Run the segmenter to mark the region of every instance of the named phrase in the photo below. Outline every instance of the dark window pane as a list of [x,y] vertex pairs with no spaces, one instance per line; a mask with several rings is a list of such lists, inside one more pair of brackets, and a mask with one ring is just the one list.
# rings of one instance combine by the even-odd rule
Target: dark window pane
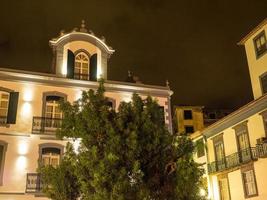
[[185,126],[185,132],[188,133],[193,133],[194,131],[194,127],[192,126]]
[[184,119],[192,119],[192,110],[184,110]]
[[258,57],[265,53],[267,50],[267,44],[266,40],[265,31],[262,31],[261,33],[254,38],[254,45],[257,58]]
[[42,154],[54,153],[55,154],[60,154],[60,149],[52,147],[46,147],[48,148],[43,148],[42,150]]
[[263,94],[267,93],[267,74],[265,74],[265,75],[261,77],[261,81],[262,91]]
[[204,156],[205,154],[204,148],[204,144],[203,139],[200,139],[196,141],[197,156],[198,158]]

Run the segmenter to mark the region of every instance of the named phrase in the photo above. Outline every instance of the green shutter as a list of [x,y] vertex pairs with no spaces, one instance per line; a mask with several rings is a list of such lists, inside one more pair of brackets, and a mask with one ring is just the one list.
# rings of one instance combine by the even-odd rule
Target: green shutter
[[68,49],[67,66],[67,78],[74,78],[74,69],[75,57],[73,52],[69,50]]
[[10,92],[9,102],[8,109],[7,120],[7,124],[14,124],[16,123],[16,119],[17,111],[18,103],[19,93],[17,92]]
[[90,80],[92,81],[96,81],[97,79],[97,54],[93,54],[90,59]]

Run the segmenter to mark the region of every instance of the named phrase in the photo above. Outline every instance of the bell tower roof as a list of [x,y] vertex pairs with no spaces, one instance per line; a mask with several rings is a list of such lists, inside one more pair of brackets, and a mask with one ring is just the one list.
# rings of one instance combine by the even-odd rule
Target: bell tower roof
[[50,40],[49,43],[52,48],[56,48],[59,46],[63,46],[68,43],[72,41],[83,41],[88,42],[96,46],[100,49],[105,52],[109,55],[113,54],[115,51],[113,48],[107,45],[106,40],[104,36],[100,37],[100,38],[94,35],[93,31],[87,29],[86,27],[85,20],[82,20],[80,27],[81,28],[75,28],[71,31],[70,32],[66,32],[63,30],[61,30],[59,36]]

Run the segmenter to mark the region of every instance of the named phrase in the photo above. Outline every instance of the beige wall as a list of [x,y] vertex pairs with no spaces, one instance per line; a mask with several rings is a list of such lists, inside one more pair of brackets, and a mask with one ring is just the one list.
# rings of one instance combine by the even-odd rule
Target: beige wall
[[[33,116],[42,117],[43,92],[51,92],[55,91],[63,93],[67,95],[67,100],[71,102],[77,100],[80,96],[83,90],[87,90],[89,88],[78,88],[50,86],[39,83],[26,83],[20,82],[4,81],[0,80],[0,86],[19,92],[19,98],[17,114],[17,120],[16,124],[12,124],[8,128],[0,126],[0,132],[9,133],[18,133],[20,134],[31,133],[32,125],[32,120]],[[132,92],[125,92],[115,91],[111,92],[107,91],[105,96],[112,98],[116,100],[116,110],[121,102],[124,101],[131,101]],[[164,106],[165,110],[168,110],[168,101],[167,97],[163,97],[157,96],[159,97],[155,97],[158,101],[161,106]],[[165,111],[165,122],[168,123],[169,121],[167,117],[167,113]],[[145,97],[144,95],[141,96]]]
[[[56,140],[54,136],[42,134],[31,134],[32,126],[33,116],[42,116],[43,96],[43,92],[54,92],[54,91],[63,93],[67,95],[67,100],[71,102],[75,101],[80,97],[83,90],[87,90],[88,88],[69,87],[46,85],[46,83],[6,81],[0,80],[0,86],[19,92],[19,97],[16,124],[11,124],[7,127],[0,126],[0,140],[8,143],[5,159],[3,178],[3,184],[0,188],[0,199],[6,200],[8,199],[12,200],[27,199],[35,199],[34,195],[25,194],[26,184],[26,174],[36,172],[38,162],[37,162],[39,155],[39,144],[50,143],[55,143],[65,145],[66,141]],[[121,102],[124,101],[131,101],[132,93],[133,92],[121,91],[117,90],[107,91],[105,96],[116,100],[116,110]],[[166,111],[169,110],[168,97],[160,96],[154,96],[160,105],[164,107]],[[168,117],[168,113],[165,112],[165,122],[169,124]],[[147,96],[143,93],[140,97],[144,98]],[[12,193],[8,195],[3,193]],[[22,193],[20,195],[14,193]],[[149,88],[147,93],[149,95]],[[37,199],[43,200],[38,197]]]
[[247,58],[249,69],[252,87],[253,93],[255,99],[260,97],[262,94],[261,86],[259,77],[264,73],[267,72],[267,53],[266,53],[257,59],[254,46],[254,42],[253,39],[263,30],[265,30],[265,34],[267,34],[267,25],[266,25],[261,29],[259,30],[250,37],[245,43],[245,47]]

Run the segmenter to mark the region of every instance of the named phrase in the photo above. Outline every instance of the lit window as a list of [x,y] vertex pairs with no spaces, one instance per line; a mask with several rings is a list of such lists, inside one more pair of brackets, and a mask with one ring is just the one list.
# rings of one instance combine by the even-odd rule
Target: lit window
[[220,178],[219,181],[220,197],[221,200],[230,200],[231,198],[230,199],[230,194],[228,182],[228,178],[226,177],[222,178]]
[[263,30],[260,34],[255,37],[254,42],[255,49],[256,53],[257,58],[258,57],[264,54],[267,50],[267,45],[265,33]]
[[45,127],[58,128],[60,127],[61,123],[62,116],[62,112],[60,109],[60,101],[62,98],[63,97],[55,96],[48,96],[46,97],[45,112]]
[[187,120],[188,119],[192,119],[192,110],[184,110],[184,119]]
[[[1,91],[0,92],[0,118],[5,118],[6,119],[8,111],[9,95],[9,93]],[[1,122],[1,119],[0,120]]]
[[250,144],[248,133],[247,122],[244,122],[234,127],[236,135],[237,142],[240,158],[242,162],[244,162],[250,160],[251,158]]
[[42,163],[45,167],[46,166],[50,165],[54,167],[58,166],[60,161],[61,151],[60,149],[53,147],[45,147],[47,148],[42,148],[42,153],[41,157]]
[[85,80],[89,80],[89,62],[90,64],[89,58],[87,54],[83,52],[79,52],[75,57],[75,63],[74,78],[77,79]]
[[260,78],[261,85],[262,91],[263,94],[267,93],[267,73],[263,74]]
[[257,190],[255,178],[254,174],[254,170],[252,169],[245,171],[242,172],[243,181],[245,192],[245,196],[248,197],[252,196],[257,195]]

